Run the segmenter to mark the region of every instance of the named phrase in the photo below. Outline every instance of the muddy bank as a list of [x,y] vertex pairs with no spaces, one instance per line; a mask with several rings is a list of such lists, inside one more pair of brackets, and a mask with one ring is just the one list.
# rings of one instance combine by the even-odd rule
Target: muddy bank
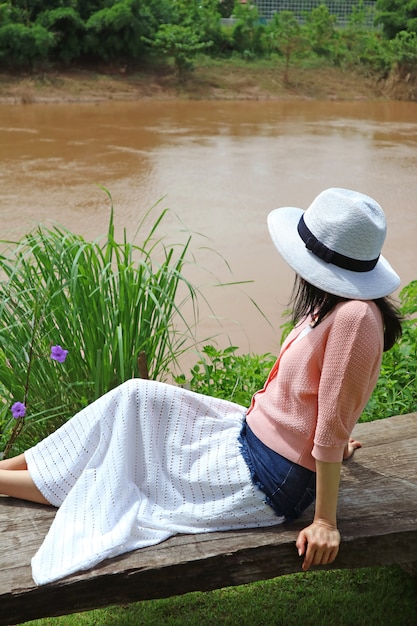
[[0,73],[0,102],[14,104],[28,104],[42,102],[91,102],[98,101],[149,99],[201,99],[214,100],[245,99],[249,100],[282,99],[365,100],[393,98],[403,100],[414,100],[417,96],[416,86],[411,81],[399,82],[392,79],[381,81],[352,72],[329,67],[308,69],[296,67],[290,69],[288,84],[284,82],[282,69],[269,61],[265,63],[233,63],[225,61],[198,66],[186,79],[180,81],[171,68],[149,68],[132,72],[123,67],[109,68],[98,70],[76,69],[17,75],[9,73]]

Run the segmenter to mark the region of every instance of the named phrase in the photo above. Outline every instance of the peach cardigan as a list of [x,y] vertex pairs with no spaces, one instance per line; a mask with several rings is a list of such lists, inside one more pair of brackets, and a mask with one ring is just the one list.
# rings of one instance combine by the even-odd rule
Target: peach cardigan
[[292,331],[284,342],[279,356],[262,390],[255,394],[247,414],[247,422],[254,433],[262,442],[286,458],[315,472],[315,460],[337,462],[342,460],[344,447],[377,382],[383,351],[383,322],[378,308],[373,301],[350,300],[341,303],[316,327],[296,341],[311,320],[305,320]]

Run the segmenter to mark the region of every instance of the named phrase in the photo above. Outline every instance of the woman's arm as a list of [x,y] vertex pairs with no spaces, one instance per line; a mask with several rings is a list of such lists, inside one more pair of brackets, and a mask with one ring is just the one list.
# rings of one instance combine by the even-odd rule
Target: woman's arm
[[323,565],[333,562],[338,553],[340,541],[340,534],[337,528],[337,518],[336,514],[339,489],[341,462],[326,462],[316,460],[316,500],[315,515],[312,524],[300,531],[296,543],[299,555],[304,557],[302,568],[305,572],[313,565]]

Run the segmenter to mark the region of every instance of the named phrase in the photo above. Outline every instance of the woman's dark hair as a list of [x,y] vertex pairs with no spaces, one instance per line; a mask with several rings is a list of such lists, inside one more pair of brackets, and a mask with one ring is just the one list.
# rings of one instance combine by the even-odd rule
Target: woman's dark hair
[[[314,316],[314,326],[317,326],[330,311],[339,303],[349,299],[331,294],[312,285],[302,278],[297,275],[295,281],[291,297],[290,303],[292,311],[291,317],[293,322],[297,323],[309,315]],[[372,300],[378,307],[382,315],[384,326],[384,351],[389,350],[402,335],[402,329],[401,325],[402,317],[394,303],[387,297]]]

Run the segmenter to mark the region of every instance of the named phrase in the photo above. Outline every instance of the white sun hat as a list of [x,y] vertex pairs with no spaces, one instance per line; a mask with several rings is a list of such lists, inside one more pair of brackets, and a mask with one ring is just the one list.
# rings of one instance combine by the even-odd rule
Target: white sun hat
[[400,283],[400,278],[381,254],[381,250],[386,236],[386,220],[381,206],[372,198],[359,192],[338,188],[330,188],[320,193],[306,211],[293,207],[285,207],[274,210],[268,215],[268,228],[274,244],[284,259],[300,276],[313,285],[329,293],[346,298],[366,300],[387,296],[397,289]]

